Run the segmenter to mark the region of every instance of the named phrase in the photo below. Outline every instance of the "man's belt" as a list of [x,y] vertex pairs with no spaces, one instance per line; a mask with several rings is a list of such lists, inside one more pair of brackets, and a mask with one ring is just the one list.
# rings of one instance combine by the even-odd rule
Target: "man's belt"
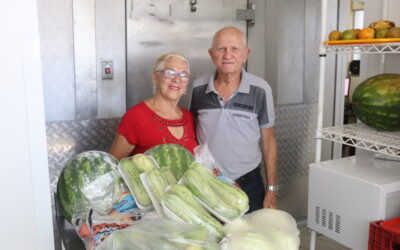
[[252,180],[259,176],[260,176],[260,172],[261,168],[262,167],[258,166],[256,168],[240,177],[235,180],[238,185],[241,186],[247,185],[248,183],[252,182]]

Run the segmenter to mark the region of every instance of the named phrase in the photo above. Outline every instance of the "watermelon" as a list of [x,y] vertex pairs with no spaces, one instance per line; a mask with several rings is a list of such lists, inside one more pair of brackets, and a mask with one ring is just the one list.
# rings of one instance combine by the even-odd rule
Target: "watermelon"
[[88,151],[79,154],[69,160],[64,167],[59,177],[57,185],[57,198],[61,212],[67,221],[71,222],[71,219],[74,214],[80,214],[87,213],[90,208],[90,204],[84,193],[83,188],[97,178],[109,172],[117,169],[118,162],[114,157],[107,153],[99,151]]
[[151,155],[156,161],[161,168],[169,168],[173,175],[178,181],[182,177],[184,172],[188,169],[190,164],[194,161],[194,157],[192,153],[188,150],[182,146],[178,144],[171,144],[167,143],[165,144],[161,144],[156,146],[149,149],[144,153],[147,155]]
[[389,131],[396,131],[400,130],[400,74],[381,74],[369,78],[364,81],[358,86],[356,88],[352,97],[352,107],[358,119],[365,124],[378,130]]

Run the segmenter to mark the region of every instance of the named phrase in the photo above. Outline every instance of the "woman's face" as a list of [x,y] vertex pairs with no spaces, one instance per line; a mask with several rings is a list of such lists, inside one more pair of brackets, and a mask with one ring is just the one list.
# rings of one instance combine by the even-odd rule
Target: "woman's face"
[[187,64],[183,60],[178,57],[172,56],[165,61],[164,69],[157,72],[153,72],[152,80],[155,87],[155,95],[159,95],[166,100],[177,101],[186,93],[187,87],[189,83]]

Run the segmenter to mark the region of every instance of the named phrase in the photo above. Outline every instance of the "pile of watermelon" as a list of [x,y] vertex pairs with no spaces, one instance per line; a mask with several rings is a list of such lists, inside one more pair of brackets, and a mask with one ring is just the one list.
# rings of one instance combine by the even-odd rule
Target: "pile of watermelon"
[[360,121],[374,129],[386,131],[400,131],[400,74],[381,74],[369,78],[357,86],[352,97],[352,107],[357,117]]
[[[66,220],[71,222],[72,215],[88,213],[90,209],[90,203],[84,191],[87,184],[91,183],[101,176],[111,171],[118,171],[118,162],[114,157],[107,153],[99,151],[88,151],[77,155],[68,161],[64,167],[59,177],[57,185],[57,197],[60,209]],[[194,160],[194,157],[192,153],[182,146],[177,144],[162,144],[152,148],[145,152],[146,155],[151,155],[157,162],[161,168],[168,167],[178,181]],[[119,178],[116,184],[121,184],[122,178]]]

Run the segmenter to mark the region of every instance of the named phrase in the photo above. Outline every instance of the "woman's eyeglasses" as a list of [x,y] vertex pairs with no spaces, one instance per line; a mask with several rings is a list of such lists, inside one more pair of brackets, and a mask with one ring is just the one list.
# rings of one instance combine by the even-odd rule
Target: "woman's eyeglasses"
[[178,73],[171,69],[162,69],[155,72],[162,72],[164,74],[164,78],[172,80],[173,79],[177,76],[179,76],[180,81],[184,82],[188,82],[190,78],[190,75],[186,72],[184,72]]

